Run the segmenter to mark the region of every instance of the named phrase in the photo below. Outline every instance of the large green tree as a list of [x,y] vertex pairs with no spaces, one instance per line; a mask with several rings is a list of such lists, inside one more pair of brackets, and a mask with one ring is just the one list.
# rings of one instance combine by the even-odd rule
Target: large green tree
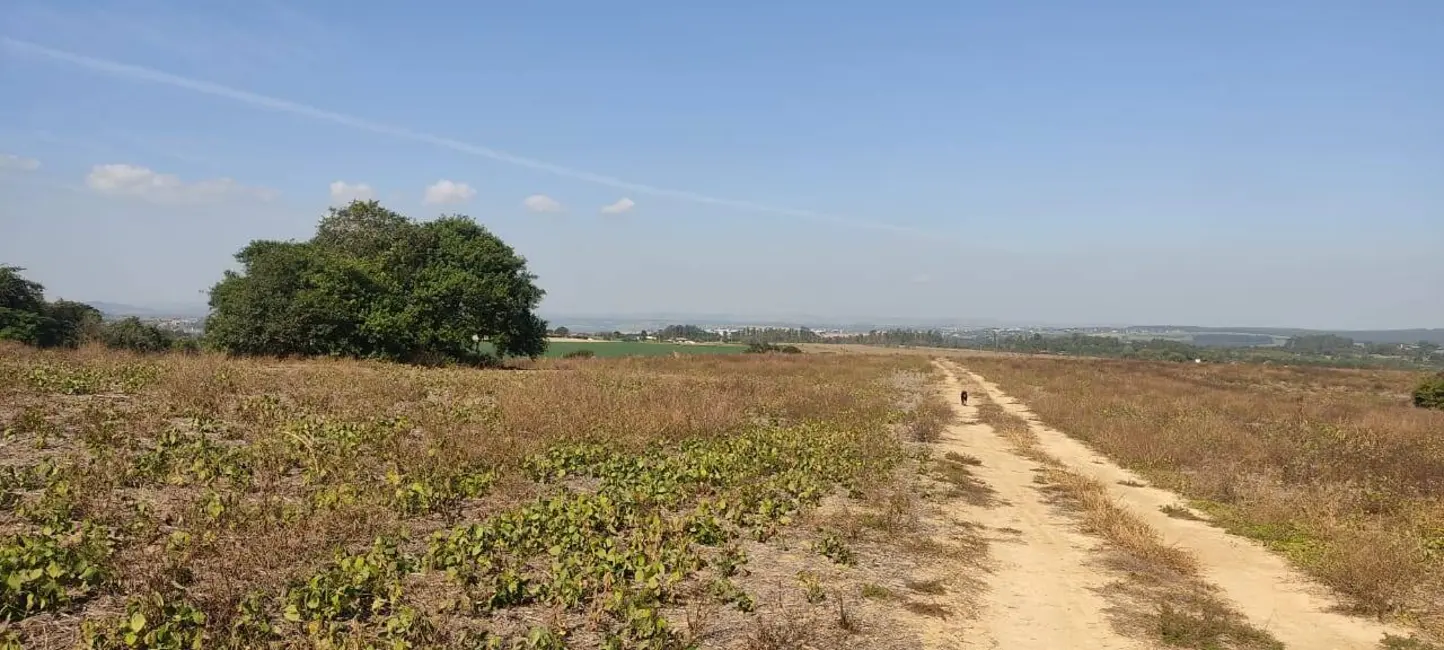
[[497,355],[537,357],[545,351],[546,324],[533,313],[545,293],[535,285],[524,258],[482,226],[463,216],[450,216],[427,222],[414,222],[371,201],[356,201],[323,217],[312,240],[301,242],[253,241],[235,256],[242,270],[228,272],[211,291],[206,336],[217,348],[236,354],[267,355],[323,355],[380,358],[405,361],[474,359],[478,347],[473,338],[488,341]]
[[42,345],[49,346],[76,347],[85,342],[98,338],[102,327],[103,315],[99,310],[87,304],[65,300],[57,300],[46,304],[44,314],[50,318],[53,324],[46,332]]
[[13,340],[41,347],[75,347],[94,336],[101,322],[101,312],[86,304],[69,301],[45,302],[43,285],[21,275],[23,268],[0,264],[0,340]]

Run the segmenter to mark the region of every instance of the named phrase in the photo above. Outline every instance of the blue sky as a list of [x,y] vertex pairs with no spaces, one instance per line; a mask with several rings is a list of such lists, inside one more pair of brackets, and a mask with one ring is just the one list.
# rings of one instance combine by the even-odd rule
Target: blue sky
[[149,305],[199,303],[240,247],[253,238],[305,238],[330,203],[360,193],[420,219],[460,211],[486,224],[529,258],[553,313],[683,312],[980,318],[1059,323],[1116,322],[1374,327],[1444,325],[1444,4],[1430,0],[1164,3],[1143,0],[971,2],[668,2],[400,3],[11,0],[0,12],[0,262],[24,266],[56,296]]

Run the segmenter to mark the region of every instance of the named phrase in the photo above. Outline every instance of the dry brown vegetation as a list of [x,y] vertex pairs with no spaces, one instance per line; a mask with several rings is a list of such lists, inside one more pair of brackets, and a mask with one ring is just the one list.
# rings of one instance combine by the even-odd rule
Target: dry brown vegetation
[[1108,587],[1114,626],[1126,635],[1159,640],[1170,646],[1205,649],[1226,648],[1273,650],[1283,646],[1268,634],[1252,625],[1218,595],[1217,589],[1202,579],[1196,559],[1185,550],[1165,544],[1158,532],[1112,499],[1103,483],[1072,470],[1042,449],[1027,420],[1011,413],[990,399],[981,385],[969,382],[970,393],[978,395],[977,418],[1011,443],[1017,453],[1040,464],[1035,481],[1054,504],[1076,515],[1080,531],[1103,539],[1108,544],[1103,563],[1119,578]]
[[1098,450],[1147,476],[1154,485],[1180,492],[1229,531],[1262,541],[1347,597],[1352,610],[1415,624],[1434,636],[1444,632],[1444,468],[1444,412],[1410,407],[1408,392],[1419,381],[1416,373],[1245,365],[1203,365],[1037,358],[975,357],[966,363],[1024,402],[1047,423],[1095,446]]
[[928,490],[908,438],[926,439],[943,417],[927,400],[931,369],[924,358],[896,356],[748,355],[545,361],[524,370],[423,369],[367,362],[231,360],[208,355],[144,357],[102,351],[42,352],[8,344],[0,348],[0,569],[15,578],[0,586],[0,647],[23,639],[26,648],[68,647],[79,641],[98,647],[298,647],[673,648],[696,642],[702,647],[909,646],[909,636],[884,622],[913,601],[875,597],[903,591],[921,550],[935,549],[918,509]]

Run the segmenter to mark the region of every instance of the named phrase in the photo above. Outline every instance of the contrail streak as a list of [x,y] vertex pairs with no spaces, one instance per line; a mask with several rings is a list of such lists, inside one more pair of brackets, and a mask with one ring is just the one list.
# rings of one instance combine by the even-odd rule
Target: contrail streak
[[0,41],[9,49],[42,57],[112,76],[170,86],[225,99],[272,111],[297,115],[373,133],[420,142],[509,164],[631,192],[838,225],[878,230],[934,239],[935,234],[909,227],[816,212],[716,197],[689,191],[663,188],[567,167],[453,139],[401,127],[389,125],[292,101],[242,90],[211,82],[189,78],[149,68],[77,54],[7,37],[0,37]]

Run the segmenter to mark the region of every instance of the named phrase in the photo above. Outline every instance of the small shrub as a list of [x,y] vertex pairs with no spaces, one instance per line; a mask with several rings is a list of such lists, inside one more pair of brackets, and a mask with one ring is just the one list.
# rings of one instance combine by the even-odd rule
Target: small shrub
[[391,540],[378,538],[368,553],[352,555],[341,553],[331,565],[302,582],[292,585],[285,595],[284,619],[293,622],[312,621],[325,623],[364,619],[394,610],[400,595],[399,578],[411,570],[410,562]]
[[865,598],[876,600],[888,600],[895,598],[895,594],[890,590],[885,587],[872,583],[864,583],[861,588],[861,595]]
[[824,556],[836,563],[850,566],[856,563],[855,555],[849,546],[839,537],[833,533],[828,533],[814,545],[813,550],[819,554]]
[[1413,391],[1413,403],[1415,407],[1437,409],[1444,409],[1444,371],[1423,380]]
[[756,603],[752,596],[729,580],[725,578],[719,578],[710,584],[710,592],[712,596],[725,603],[733,605],[739,612],[748,613],[755,611]]
[[587,359],[594,358],[596,355],[595,351],[588,349],[579,349],[562,354],[563,359]]
[[125,615],[101,625],[82,623],[85,647],[100,650],[131,648],[141,648],[159,650],[182,650],[205,647],[207,636],[205,632],[206,615],[187,602],[166,598],[160,594],[153,594],[147,598],[133,600],[127,604]]
[[826,600],[826,591],[822,586],[819,578],[815,573],[803,570],[797,574],[797,578],[803,589],[806,601],[810,604],[818,604]]
[[797,345],[779,345],[771,343],[761,342],[752,342],[747,345],[746,353],[760,354],[771,353],[798,354],[803,352]]
[[930,399],[923,402],[910,414],[911,419],[906,426],[907,433],[913,441],[928,443],[935,442],[939,440],[944,429],[953,422],[955,415],[950,406],[937,399]]
[[171,350],[181,354],[198,354],[201,350],[201,343],[199,337],[187,336],[177,336],[172,339]]
[[0,573],[4,578],[0,585],[0,620],[15,621],[41,612],[56,610],[88,598],[102,585],[106,577],[101,563],[110,551],[104,532],[83,524],[69,530],[46,527],[37,535],[15,535],[0,545]]

